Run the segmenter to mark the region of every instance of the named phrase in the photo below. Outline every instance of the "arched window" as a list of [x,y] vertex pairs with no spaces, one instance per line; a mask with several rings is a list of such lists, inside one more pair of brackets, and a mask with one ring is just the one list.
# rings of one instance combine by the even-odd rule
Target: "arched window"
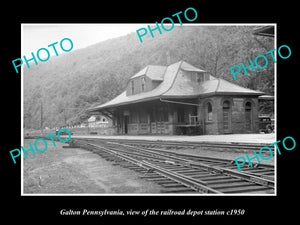
[[223,102],[223,109],[227,109],[230,108],[230,102],[227,100]]
[[251,110],[251,102],[247,102],[245,105],[245,110],[248,111],[246,110]]
[[209,101],[206,105],[207,105],[206,109],[207,107],[207,121],[212,121],[213,116],[212,111],[212,105]]

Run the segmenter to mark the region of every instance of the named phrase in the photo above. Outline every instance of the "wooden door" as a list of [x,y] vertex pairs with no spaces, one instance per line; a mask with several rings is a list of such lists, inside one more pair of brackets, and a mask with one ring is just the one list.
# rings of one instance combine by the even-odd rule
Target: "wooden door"
[[129,116],[124,116],[124,133],[127,134],[128,132],[128,128]]
[[150,131],[153,135],[154,134],[157,132],[156,125],[156,112],[155,108],[151,108],[150,117]]
[[246,131],[251,131],[252,129],[252,116],[251,103],[249,102],[248,101],[245,105],[245,127]]

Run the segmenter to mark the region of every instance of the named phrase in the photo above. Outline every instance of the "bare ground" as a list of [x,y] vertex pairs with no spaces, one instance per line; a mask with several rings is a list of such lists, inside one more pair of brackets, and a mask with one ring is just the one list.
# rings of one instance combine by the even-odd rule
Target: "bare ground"
[[[68,145],[56,141],[56,147],[53,146],[50,140],[47,140],[48,144],[48,149],[44,152],[37,152],[33,156],[31,152],[27,152],[28,159],[24,158],[23,165],[24,174],[23,183],[24,194],[34,193],[43,194],[103,194],[126,193],[160,193],[161,187],[157,184],[140,179],[138,173],[128,169],[113,165],[96,154],[92,153],[88,151],[76,148],[62,148],[62,145]],[[24,139],[24,150],[29,148],[28,142],[34,143],[35,140],[29,139]],[[40,145],[40,149],[44,149],[44,143],[38,142]]]
[[[36,155],[32,155],[32,152],[27,152],[28,159],[23,158],[23,169],[24,173],[23,184],[23,190],[24,194],[123,194],[152,194],[159,193],[163,188],[155,183],[139,178],[141,174],[131,170],[114,165],[110,162],[91,152],[77,148],[62,148],[65,144],[57,141],[55,148],[49,139],[47,140],[48,148],[45,152],[36,152]],[[245,156],[246,152],[236,152],[198,149],[166,149],[176,152],[212,157],[229,159],[233,160],[238,157]],[[24,139],[24,150],[29,148],[28,142],[34,144],[35,139]],[[38,142],[38,149],[44,149],[44,143]],[[274,159],[271,159],[261,163],[274,164]],[[247,152],[249,157],[253,157],[251,153]]]

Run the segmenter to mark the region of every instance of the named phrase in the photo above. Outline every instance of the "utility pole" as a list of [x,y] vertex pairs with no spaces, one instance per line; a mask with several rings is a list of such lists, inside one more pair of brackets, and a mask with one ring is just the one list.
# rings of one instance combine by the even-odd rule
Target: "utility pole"
[[66,112],[66,108],[64,108],[64,127],[68,126],[66,125],[67,123]]
[[43,108],[42,101],[40,105],[41,118],[40,127],[42,135],[43,133]]

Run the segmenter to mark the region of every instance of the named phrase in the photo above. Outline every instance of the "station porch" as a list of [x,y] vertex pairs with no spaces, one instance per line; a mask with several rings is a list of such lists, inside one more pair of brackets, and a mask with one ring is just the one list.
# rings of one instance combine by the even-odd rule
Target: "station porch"
[[132,135],[141,134],[164,134],[168,135],[181,134],[202,134],[200,130],[201,126],[198,113],[196,100],[185,100],[186,105],[180,104],[173,104],[166,102],[158,101],[160,100],[138,103],[120,107],[114,110],[113,115],[113,124],[116,134],[128,134]]

